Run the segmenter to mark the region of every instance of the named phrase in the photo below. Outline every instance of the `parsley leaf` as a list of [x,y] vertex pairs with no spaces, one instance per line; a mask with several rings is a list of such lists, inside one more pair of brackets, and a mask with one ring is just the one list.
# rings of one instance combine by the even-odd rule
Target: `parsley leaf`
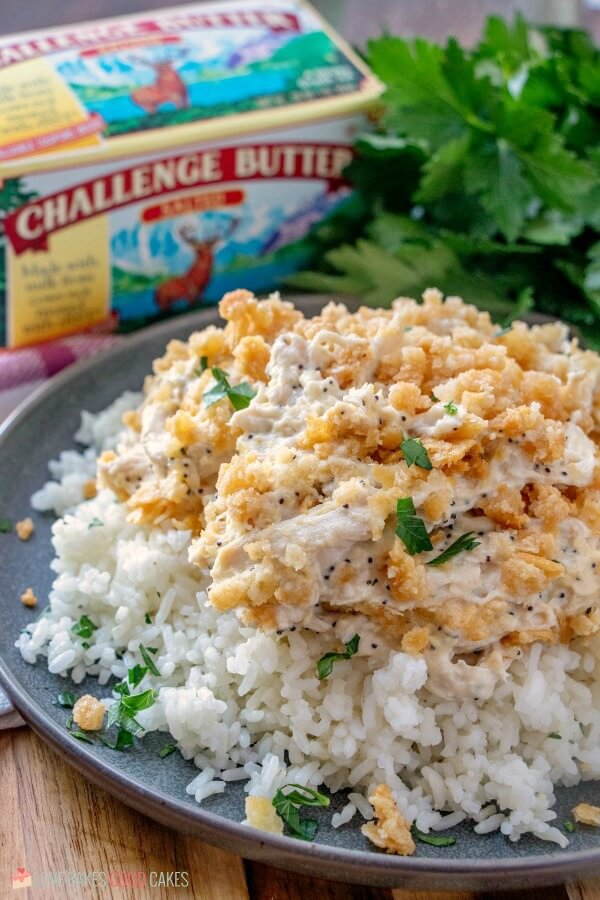
[[333,669],[333,664],[337,661],[349,659],[357,653],[360,640],[359,634],[355,634],[350,641],[345,644],[345,651],[339,652],[329,652],[320,658],[317,664],[317,673],[319,680],[323,680],[329,676]]
[[88,616],[84,614],[80,618],[71,628],[71,632],[76,635],[85,639],[90,638],[98,626],[95,625]]
[[313,840],[319,826],[315,819],[300,819],[300,810],[302,806],[315,807],[329,807],[330,803],[329,798],[314,789],[296,784],[288,784],[278,790],[273,798],[272,803],[277,813],[284,822],[292,835],[304,840]]
[[97,517],[93,517],[90,521],[87,526],[88,530],[93,528],[96,527],[103,527],[105,523]]
[[193,374],[199,377],[208,367],[208,360],[207,356],[202,356],[200,359],[200,365],[193,369]]
[[397,522],[395,534],[403,541],[408,552],[411,556],[425,550],[431,550],[433,547],[423,520],[415,515],[415,509],[412,497],[400,498],[397,502]]
[[144,677],[147,671],[148,671],[148,667],[135,664],[132,668],[128,670],[127,678],[128,682],[132,687],[136,687],[141,681]]
[[456,405],[451,401],[447,402],[449,403],[444,404],[444,408],[448,414],[452,416],[457,415],[458,409]]
[[13,530],[12,522],[8,518],[0,517],[0,533],[9,533]]
[[548,738],[549,738],[556,740],[560,740],[563,738],[562,737],[558,732],[553,732],[548,734]]
[[147,668],[153,676],[160,676],[160,672],[149,654],[152,648],[146,648],[140,643],[139,649],[143,660]]
[[116,724],[133,735],[139,735],[144,729],[135,718],[135,714],[154,705],[157,694],[152,688],[137,694],[130,694],[126,682],[115,686],[114,690],[120,694],[120,699],[111,705],[108,711],[106,725],[107,729]]
[[152,623],[152,619],[150,614],[149,613],[145,613],[144,620],[146,624],[151,625]]
[[410,438],[403,441],[400,446],[405,460],[408,467],[414,464],[421,468],[428,470],[432,470],[432,464],[425,447],[419,439]]
[[93,739],[89,737],[89,735],[79,730],[74,730],[68,729],[70,735],[78,740],[91,744],[93,744]]
[[452,543],[437,557],[427,562],[426,565],[433,566],[438,566],[445,563],[458,554],[464,551],[471,551],[481,544],[479,541],[474,540],[474,532],[470,532],[462,535]]
[[211,372],[216,381],[212,387],[203,394],[205,406],[210,406],[226,397],[228,398],[231,404],[236,411],[246,408],[250,403],[256,393],[248,383],[244,382],[234,386],[231,386],[228,379],[227,373],[217,367],[212,367]]
[[414,824],[411,829],[414,838],[422,843],[437,847],[446,847],[454,845],[457,839],[453,836],[446,836],[438,834],[422,833]]
[[101,735],[98,735],[99,739],[105,746],[118,751],[123,751],[134,745],[134,735],[128,730],[126,728],[120,727],[117,734],[115,742],[111,742]]
[[177,748],[176,744],[165,744],[161,749],[158,754],[160,758],[165,758],[175,752]]
[[576,831],[576,827],[573,822],[572,822],[568,820],[564,822],[564,828],[567,833],[573,833]]
[[62,707],[67,708],[73,708],[77,699],[76,693],[65,691],[58,693],[56,703]]

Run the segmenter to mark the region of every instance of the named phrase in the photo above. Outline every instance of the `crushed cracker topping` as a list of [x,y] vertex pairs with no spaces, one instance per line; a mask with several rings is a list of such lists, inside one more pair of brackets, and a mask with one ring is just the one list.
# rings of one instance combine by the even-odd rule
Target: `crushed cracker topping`
[[245,808],[246,818],[248,825],[263,831],[274,834],[283,834],[283,821],[277,813],[272,803],[268,798],[260,796],[247,796],[245,802]]
[[84,482],[82,490],[84,499],[91,499],[95,497],[97,493],[97,487],[95,479],[89,479]]
[[24,519],[19,521],[15,524],[15,531],[18,537],[22,541],[28,541],[34,532],[35,528],[33,521],[30,517]]
[[97,731],[101,729],[103,725],[105,713],[105,708],[101,701],[91,695],[86,694],[79,698],[76,702],[73,708],[73,720],[83,731]]
[[599,807],[582,802],[573,808],[572,813],[575,820],[579,823],[591,826],[600,826],[600,807]]
[[30,608],[37,607],[38,599],[30,586],[20,595],[20,599],[24,606]]
[[364,824],[361,829],[363,834],[373,843],[387,852],[403,856],[408,856],[414,854],[415,846],[409,823],[400,813],[390,788],[384,784],[380,784],[368,798],[375,811],[375,821]]

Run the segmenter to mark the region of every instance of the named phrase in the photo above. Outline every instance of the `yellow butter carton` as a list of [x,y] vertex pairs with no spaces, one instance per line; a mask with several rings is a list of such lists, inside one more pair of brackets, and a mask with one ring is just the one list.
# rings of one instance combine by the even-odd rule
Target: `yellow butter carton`
[[0,347],[16,348],[87,329],[129,330],[153,320],[217,301],[225,291],[244,286],[256,291],[272,290],[294,271],[309,265],[315,248],[314,229],[343,216],[352,196],[343,173],[351,159],[353,138],[381,86],[351,49],[302,0],[234,0],[222,3],[204,3],[52,30],[0,38]]

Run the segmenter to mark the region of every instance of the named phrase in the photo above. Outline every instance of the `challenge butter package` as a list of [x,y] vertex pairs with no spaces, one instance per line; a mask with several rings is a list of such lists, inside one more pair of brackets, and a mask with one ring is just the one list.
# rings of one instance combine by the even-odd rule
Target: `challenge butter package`
[[87,329],[130,329],[158,318],[219,300],[224,292],[243,286],[259,292],[277,287],[284,277],[311,263],[311,231],[348,202],[350,192],[342,173],[351,158],[353,136],[381,87],[347,45],[306,5],[295,0],[240,0],[226,3],[207,3],[0,39],[0,347],[16,348]]

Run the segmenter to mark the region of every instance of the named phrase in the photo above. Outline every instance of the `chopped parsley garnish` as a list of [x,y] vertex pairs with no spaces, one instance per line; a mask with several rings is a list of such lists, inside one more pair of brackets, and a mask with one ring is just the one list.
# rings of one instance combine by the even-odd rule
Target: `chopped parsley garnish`
[[200,364],[193,370],[193,374],[199,377],[208,367],[208,357],[203,355],[200,359]]
[[158,754],[160,758],[165,758],[175,752],[177,748],[176,744],[165,744],[161,749]]
[[440,402],[438,397],[437,397],[433,391],[430,393],[430,397],[433,402]]
[[572,834],[576,831],[576,827],[574,823],[568,820],[564,822],[564,830],[568,833]]
[[432,470],[432,464],[425,447],[419,439],[410,438],[403,441],[400,446],[405,460],[408,467],[414,464],[423,469]]
[[145,648],[141,643],[139,649],[143,660],[147,668],[153,676],[160,676],[160,672],[149,654],[151,652],[156,652],[156,648]]
[[335,661],[348,660],[357,653],[360,640],[360,636],[356,634],[345,645],[345,651],[341,652],[329,652],[320,658],[317,664],[317,674],[320,681],[326,678],[331,674]]
[[98,626],[95,625],[88,616],[84,614],[80,618],[71,628],[71,632],[77,636],[85,639],[90,638]]
[[67,708],[73,708],[74,705],[77,699],[76,693],[65,691],[63,691],[58,694],[56,699],[56,703],[62,707]]
[[313,840],[318,827],[317,821],[313,819],[300,819],[300,810],[303,806],[312,807],[329,807],[330,803],[329,798],[314,789],[295,784],[287,784],[277,791],[272,801],[274,807],[277,813],[283,821],[292,835],[304,840]]
[[126,683],[115,686],[115,691],[121,694],[120,699],[109,708],[106,725],[107,729],[116,724],[133,735],[139,734],[144,729],[135,718],[136,713],[151,707],[154,703],[156,698],[156,693],[152,688],[138,694],[131,695]]
[[77,730],[72,730],[68,729],[71,736],[81,741],[91,744],[94,742],[88,735],[81,731]]
[[100,735],[99,736],[100,741],[106,746],[117,751],[123,751],[134,745],[134,736],[130,731],[123,727],[120,727],[115,742],[110,741]]
[[412,833],[414,838],[422,843],[437,847],[446,847],[454,845],[456,842],[456,838],[452,836],[446,836],[435,834],[429,834],[421,832],[414,824],[412,827]]
[[427,562],[426,565],[433,566],[442,565],[461,552],[466,551],[471,551],[481,544],[474,539],[474,532],[470,532],[462,535],[445,549],[439,556]]
[[449,415],[454,416],[458,414],[458,409],[456,405],[451,401],[447,402],[449,403],[444,404],[444,408]]
[[230,385],[227,374],[221,369],[217,367],[212,367],[211,372],[216,381],[215,385],[204,393],[204,402],[207,408],[227,396],[231,404],[236,411],[247,408],[256,393],[248,383],[244,382],[234,386]]
[[100,518],[94,517],[88,524],[87,529],[91,529],[95,527],[102,527],[104,526],[104,522],[99,519]]
[[548,738],[554,739],[557,740],[561,740],[562,736],[558,733],[557,732],[553,732],[548,734]]
[[151,625],[152,623],[152,619],[149,613],[145,613],[144,620],[146,624]]
[[0,517],[0,533],[10,533],[13,529],[12,522],[8,518]]
[[423,520],[415,515],[415,509],[412,497],[402,498],[397,501],[397,521],[396,534],[403,542],[409,554],[414,555],[422,551],[434,549],[425,526]]
[[133,687],[135,687],[139,684],[146,674],[148,670],[148,667],[135,664],[132,668],[128,670],[127,679],[129,684]]

